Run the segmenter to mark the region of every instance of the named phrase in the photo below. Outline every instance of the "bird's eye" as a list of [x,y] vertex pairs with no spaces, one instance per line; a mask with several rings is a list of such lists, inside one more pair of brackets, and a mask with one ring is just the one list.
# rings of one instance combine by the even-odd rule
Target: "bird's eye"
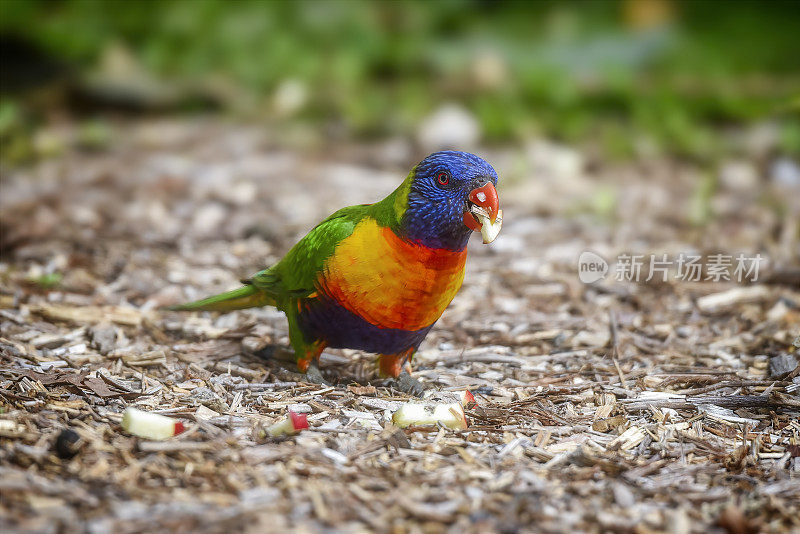
[[444,171],[440,171],[436,176],[437,181],[440,185],[444,186],[448,184],[450,179],[450,176],[448,172]]

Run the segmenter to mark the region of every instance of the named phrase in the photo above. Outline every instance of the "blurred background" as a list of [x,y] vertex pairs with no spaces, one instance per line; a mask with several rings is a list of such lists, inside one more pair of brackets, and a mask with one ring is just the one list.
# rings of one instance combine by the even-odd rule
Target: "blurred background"
[[[3,102],[0,117],[4,163],[20,163],[58,150],[57,139],[31,139],[29,134],[67,113],[82,120],[111,112],[137,114],[220,112],[242,120],[295,127],[287,137],[369,139],[396,135],[409,136],[427,144],[512,143],[542,136],[568,143],[588,144],[607,158],[647,157],[667,153],[707,162],[736,149],[797,155],[800,151],[798,117],[800,77],[796,35],[800,6],[797,2],[633,0],[538,2],[471,1],[411,2],[301,2],[174,0],[161,2],[64,0],[59,2],[7,0],[1,10]],[[102,124],[86,124],[85,142],[101,142]]]

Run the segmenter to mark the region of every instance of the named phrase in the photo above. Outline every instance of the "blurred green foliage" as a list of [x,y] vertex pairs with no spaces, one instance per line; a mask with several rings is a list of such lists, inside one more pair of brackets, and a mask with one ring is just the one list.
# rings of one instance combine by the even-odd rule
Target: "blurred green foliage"
[[288,79],[300,82],[308,95],[294,119],[338,122],[354,135],[408,133],[435,107],[445,101],[459,101],[478,117],[488,141],[508,141],[539,133],[572,142],[595,138],[611,156],[626,157],[644,148],[704,159],[725,149],[714,132],[720,128],[773,118],[780,124],[783,151],[800,154],[800,128],[797,123],[800,62],[797,58],[797,22],[800,18],[800,2],[609,0],[544,2],[441,1],[432,2],[163,0],[159,2],[67,0],[57,2],[6,0],[0,12],[0,33],[20,35],[85,73],[97,69],[109,47],[124,46],[147,73],[157,78],[200,87],[226,87],[226,106],[254,115],[271,113],[275,93]]
[[43,289],[47,290],[56,288],[61,283],[63,279],[63,275],[59,273],[51,273],[47,274],[43,274],[37,278],[31,280],[32,283]]

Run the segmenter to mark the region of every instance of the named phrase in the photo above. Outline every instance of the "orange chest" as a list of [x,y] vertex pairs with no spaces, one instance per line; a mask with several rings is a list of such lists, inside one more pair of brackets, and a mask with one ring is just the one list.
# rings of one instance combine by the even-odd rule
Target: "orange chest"
[[416,330],[429,326],[439,318],[462,284],[467,250],[455,252],[424,247],[402,240],[388,228],[378,226],[374,220],[364,219],[356,227],[351,235],[340,243],[325,264],[318,283],[319,289],[347,309],[376,326],[408,330]]

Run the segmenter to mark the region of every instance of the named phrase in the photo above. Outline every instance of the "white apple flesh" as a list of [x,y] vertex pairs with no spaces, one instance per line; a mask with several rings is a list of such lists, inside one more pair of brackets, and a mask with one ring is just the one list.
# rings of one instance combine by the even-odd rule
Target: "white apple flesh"
[[472,205],[470,211],[478,220],[481,226],[480,231],[485,245],[495,240],[501,230],[502,224],[503,211],[499,210],[494,223],[491,222],[489,213],[483,208],[476,205]]

